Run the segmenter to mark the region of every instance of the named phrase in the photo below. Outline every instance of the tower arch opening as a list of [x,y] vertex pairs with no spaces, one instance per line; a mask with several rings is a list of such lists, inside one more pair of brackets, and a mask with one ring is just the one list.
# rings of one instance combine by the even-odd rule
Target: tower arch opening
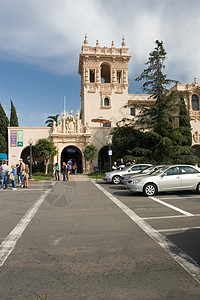
[[110,65],[109,65],[106,63],[102,63],[101,66],[101,82],[104,83],[111,83],[110,74],[111,73],[110,70]]
[[67,161],[71,159],[72,160],[72,164],[76,163],[77,165],[77,169],[78,173],[82,173],[82,154],[80,150],[75,146],[67,146],[62,150],[61,157],[61,166],[63,162],[67,163]]

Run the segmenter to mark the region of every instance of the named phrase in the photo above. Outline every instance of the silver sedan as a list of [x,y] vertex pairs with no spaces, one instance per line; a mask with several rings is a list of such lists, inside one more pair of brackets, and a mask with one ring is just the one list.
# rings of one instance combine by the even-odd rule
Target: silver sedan
[[149,175],[145,176],[138,176],[137,178],[128,180],[126,188],[132,192],[142,192],[148,196],[154,196],[157,192],[168,191],[194,190],[198,193],[200,193],[200,168],[190,165],[172,165],[170,166],[163,166],[158,169]]
[[161,167],[162,166],[150,166],[137,173],[138,174],[132,173],[130,173],[127,175],[122,176],[121,180],[121,184],[122,184],[126,185],[129,179],[131,179],[135,178],[139,176],[144,176],[145,174],[145,176],[150,174],[157,169]]
[[129,167],[124,168],[120,170],[116,170],[114,171],[105,173],[103,179],[104,181],[116,184],[119,184],[121,180],[121,177],[126,174],[133,173],[138,173],[142,170],[150,166],[150,164],[135,164]]

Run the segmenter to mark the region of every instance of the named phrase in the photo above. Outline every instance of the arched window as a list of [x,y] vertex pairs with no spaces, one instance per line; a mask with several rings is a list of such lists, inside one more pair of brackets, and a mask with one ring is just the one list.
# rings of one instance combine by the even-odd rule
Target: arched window
[[199,99],[197,95],[192,95],[192,110],[197,111],[199,110]]
[[110,104],[109,98],[105,97],[107,98],[104,98],[103,106],[104,105],[105,106],[109,106]]
[[104,63],[102,63],[101,68],[101,82],[104,83],[109,83],[111,82],[110,77],[110,66],[108,64]]

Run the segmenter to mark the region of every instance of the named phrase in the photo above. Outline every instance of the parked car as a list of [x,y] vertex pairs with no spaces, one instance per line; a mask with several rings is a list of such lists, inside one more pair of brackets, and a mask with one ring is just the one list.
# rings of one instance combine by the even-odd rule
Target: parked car
[[139,176],[143,176],[151,174],[152,172],[161,167],[162,166],[150,166],[142,170],[138,173],[134,174],[136,173],[130,173],[127,175],[122,176],[121,180],[121,184],[122,184],[126,185],[129,179],[135,178]]
[[142,170],[152,165],[148,164],[134,164],[134,165],[127,167],[124,168],[120,170],[113,170],[115,171],[105,173],[103,179],[104,181],[109,182],[116,184],[119,184],[122,176],[131,173],[138,173]]
[[200,168],[190,165],[172,165],[170,166],[163,166],[159,168],[149,175],[145,176],[138,176],[137,178],[129,179],[126,186],[129,191],[134,192],[142,192],[148,196],[154,196],[156,193],[164,191],[170,191],[193,190],[200,194]]

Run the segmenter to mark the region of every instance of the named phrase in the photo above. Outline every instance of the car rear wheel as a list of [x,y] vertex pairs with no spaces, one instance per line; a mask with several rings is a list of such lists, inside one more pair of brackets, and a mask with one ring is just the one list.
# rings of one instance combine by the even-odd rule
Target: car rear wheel
[[149,183],[145,185],[144,188],[144,194],[147,196],[153,196],[157,193],[157,189],[156,185],[152,183]]
[[197,193],[200,193],[200,183],[198,183],[196,190]]
[[119,184],[121,180],[121,177],[118,175],[117,175],[113,177],[112,182],[115,184]]

